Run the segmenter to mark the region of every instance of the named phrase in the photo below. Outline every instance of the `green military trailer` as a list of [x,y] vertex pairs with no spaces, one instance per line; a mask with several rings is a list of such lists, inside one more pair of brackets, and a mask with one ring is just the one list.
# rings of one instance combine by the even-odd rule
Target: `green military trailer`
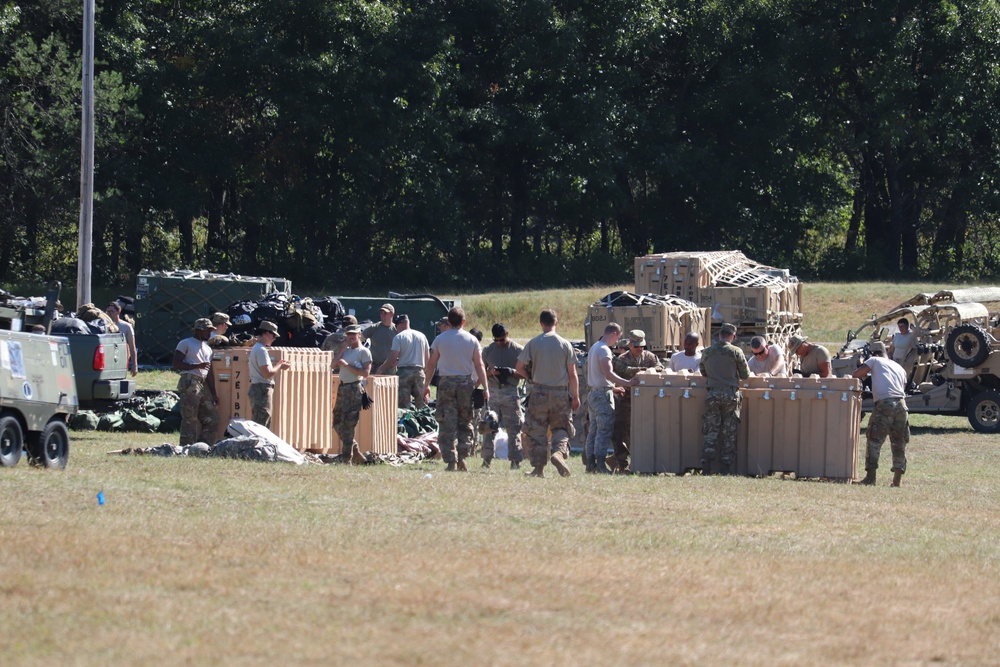
[[78,399],[68,339],[59,336],[0,330],[0,466],[11,467],[17,464],[25,450],[33,461],[48,468],[65,468],[69,455],[69,433],[66,422],[67,415],[74,414],[78,411]]

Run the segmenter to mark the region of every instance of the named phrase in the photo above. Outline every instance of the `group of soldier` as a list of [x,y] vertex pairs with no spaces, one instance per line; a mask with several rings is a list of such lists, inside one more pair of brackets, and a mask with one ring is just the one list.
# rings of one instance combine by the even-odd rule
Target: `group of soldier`
[[[492,424],[483,431],[482,467],[489,468],[496,454],[495,439],[500,427],[507,431],[510,468],[518,469],[527,452],[533,477],[541,477],[550,463],[561,476],[569,476],[569,441],[575,435],[574,414],[582,404],[576,352],[571,343],[557,333],[557,312],[546,308],[539,314],[540,333],[523,346],[510,339],[508,329],[500,322],[491,327],[493,340],[486,347],[469,331],[463,309],[454,306],[440,323],[439,333],[430,345],[423,333],[409,327],[409,318],[387,303],[380,308],[380,322],[363,330],[352,317],[346,324],[343,343],[336,349],[331,368],[340,375],[332,424],[341,440],[344,460],[362,462],[355,432],[366,395],[363,384],[370,374],[395,372],[399,379],[398,406],[405,409],[426,407],[435,382],[439,449],[448,471],[468,471],[466,460],[474,451],[477,407],[490,410]],[[588,430],[583,458],[589,473],[627,472],[631,423],[631,388],[639,372],[667,367],[675,371],[697,372],[706,377],[707,394],[703,422],[702,474],[735,474],[736,443],[742,400],[738,383],[752,374],[787,375],[783,350],[760,337],[752,338],[750,361],[733,342],[738,329],[730,323],[721,324],[716,342],[702,350],[700,335],[688,333],[680,350],[664,362],[646,348],[645,333],[638,329],[625,333],[620,325],[611,322],[588,352],[586,369]],[[852,375],[859,378],[871,375],[875,407],[867,430],[866,475],[861,484],[874,484],[880,450],[887,435],[891,440],[895,487],[906,469],[905,449],[909,434],[905,395],[906,374],[901,365],[887,356],[884,344],[876,342],[870,345],[871,355]],[[219,421],[211,369],[211,338],[229,325],[224,312],[195,321],[192,336],[181,341],[174,353],[173,368],[180,373],[178,388],[182,418],[180,445],[195,443],[201,434],[214,433]],[[250,355],[250,418],[269,427],[275,375],[290,366],[286,360],[273,365],[267,350],[277,337],[277,326],[264,320]],[[807,336],[795,335],[788,340],[788,352],[800,361],[799,374],[829,377],[832,356],[825,347],[807,342]],[[903,336],[890,347],[890,353],[905,341],[904,321],[899,324]],[[520,381],[527,381],[528,398],[523,408]]]

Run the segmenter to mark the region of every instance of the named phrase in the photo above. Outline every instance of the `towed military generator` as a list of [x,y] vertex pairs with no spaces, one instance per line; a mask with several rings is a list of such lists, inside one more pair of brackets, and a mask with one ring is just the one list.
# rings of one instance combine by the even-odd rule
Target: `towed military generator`
[[[915,332],[914,343],[902,364],[907,373],[908,385],[906,402],[910,412],[965,416],[977,432],[1000,433],[1000,296],[1000,288],[975,288],[918,295],[881,316],[875,317],[847,333],[847,341],[831,362],[832,373],[839,376],[849,375],[869,356],[871,342],[883,341],[887,348],[892,339],[891,333],[898,320],[906,318]],[[874,406],[870,394],[866,392],[862,408],[869,413]]]

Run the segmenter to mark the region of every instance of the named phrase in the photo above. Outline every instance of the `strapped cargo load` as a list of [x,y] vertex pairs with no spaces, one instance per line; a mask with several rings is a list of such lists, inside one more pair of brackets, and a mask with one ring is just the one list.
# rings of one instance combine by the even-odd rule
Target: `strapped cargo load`
[[585,324],[585,337],[588,350],[601,337],[607,324],[614,322],[622,326],[625,333],[637,329],[642,330],[646,337],[646,349],[655,353],[669,353],[683,349],[683,342],[686,335],[692,332],[701,334],[703,341],[707,341],[710,333],[710,311],[674,295],[640,294],[625,292],[612,292],[590,306]]
[[767,266],[749,259],[738,251],[715,251],[711,252],[679,252],[656,254],[635,258],[635,290],[641,293],[672,294],[712,310],[712,318],[716,323],[724,321],[736,324],[775,324],[802,323],[802,295],[801,284],[788,270]]

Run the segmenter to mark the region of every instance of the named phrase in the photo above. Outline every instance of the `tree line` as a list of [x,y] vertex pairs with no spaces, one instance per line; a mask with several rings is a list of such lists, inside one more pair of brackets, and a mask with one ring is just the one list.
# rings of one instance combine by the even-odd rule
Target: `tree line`
[[[183,267],[287,277],[304,284],[346,290],[368,286],[525,287],[628,281],[634,256],[656,251],[735,249],[808,278],[921,278],[958,281],[989,280],[999,274],[1000,3],[994,1],[756,0],[420,0],[97,0],[94,281],[121,285],[142,269]],[[0,281],[74,280],[79,212],[81,19],[80,0],[0,0],[0,170],[4,240],[0,245]]]

